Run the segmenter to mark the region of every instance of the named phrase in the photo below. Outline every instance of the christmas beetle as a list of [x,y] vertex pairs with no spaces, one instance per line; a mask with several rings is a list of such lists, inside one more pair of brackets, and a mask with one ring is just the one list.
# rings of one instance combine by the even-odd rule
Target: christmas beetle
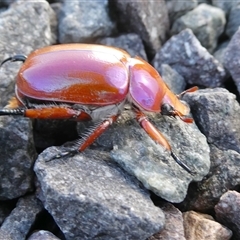
[[173,94],[164,82],[159,74],[149,63],[138,57],[132,58],[128,53],[123,50],[112,47],[88,44],[65,44],[45,47],[37,50],[33,52],[27,57],[23,55],[18,55],[5,59],[0,66],[9,61],[20,61],[24,62],[17,75],[16,79],[15,96],[6,107],[0,110],[0,115],[21,115],[28,118],[45,119],[71,119],[79,121],[90,120],[96,122],[95,127],[90,130],[87,135],[79,140],[78,150],[81,152],[94,142],[96,138],[106,130],[117,118],[120,115],[125,103],[130,103],[137,120],[141,126],[152,139],[170,151],[172,156],[178,164],[188,172],[193,173],[190,168],[179,159],[173,151],[170,145],[159,130],[151,124],[144,112],[153,112],[175,117],[177,116],[185,122],[189,123],[193,121],[191,118],[186,117],[189,113],[189,107],[179,99],[186,92],[194,91],[198,88],[192,88],[179,95]]

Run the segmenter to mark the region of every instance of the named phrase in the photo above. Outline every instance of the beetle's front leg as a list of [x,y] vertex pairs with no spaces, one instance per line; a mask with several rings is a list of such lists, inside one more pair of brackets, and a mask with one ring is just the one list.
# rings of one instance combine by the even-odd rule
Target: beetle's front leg
[[189,173],[193,175],[193,171],[184,163],[176,156],[167,140],[166,139],[158,129],[150,122],[145,114],[140,111],[136,109],[134,109],[134,110],[136,114],[136,118],[140,125],[153,140],[164,147],[171,152],[171,155],[178,164]]

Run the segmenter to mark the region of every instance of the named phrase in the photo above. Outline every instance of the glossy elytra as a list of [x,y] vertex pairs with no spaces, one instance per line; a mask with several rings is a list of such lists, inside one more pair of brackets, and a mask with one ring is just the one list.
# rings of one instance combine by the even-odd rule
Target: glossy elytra
[[[8,61],[20,61],[24,62],[16,77],[15,98],[12,99],[7,107],[0,110],[0,115],[21,115],[29,118],[48,119],[73,119],[78,121],[87,120],[92,120],[96,122],[95,127],[88,132],[86,137],[82,138],[78,141],[78,151],[82,151],[94,142],[96,138],[106,130],[108,126],[114,122],[121,113],[126,102],[130,103],[135,114],[136,118],[140,125],[152,139],[163,146],[171,152],[171,155],[180,166],[190,173],[193,173],[188,166],[181,161],[174,153],[170,145],[160,131],[151,124],[144,112],[153,112],[171,116],[177,116],[187,123],[192,122],[192,119],[187,117],[189,110],[188,106],[179,99],[185,92],[177,96],[171,92],[158,73],[149,63],[138,57],[132,58],[128,53],[123,50],[106,46],[86,44],[64,44],[60,45],[51,46],[36,50],[27,57],[23,55],[15,55],[4,60],[1,65]],[[191,88],[188,92],[197,90],[195,88]]]

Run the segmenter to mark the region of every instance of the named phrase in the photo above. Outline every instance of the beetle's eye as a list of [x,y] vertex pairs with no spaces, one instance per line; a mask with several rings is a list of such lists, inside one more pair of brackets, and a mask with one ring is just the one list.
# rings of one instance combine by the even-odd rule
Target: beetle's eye
[[175,109],[169,104],[167,103],[165,103],[161,105],[161,111],[162,115],[166,115],[170,116],[175,115],[174,112],[175,114]]

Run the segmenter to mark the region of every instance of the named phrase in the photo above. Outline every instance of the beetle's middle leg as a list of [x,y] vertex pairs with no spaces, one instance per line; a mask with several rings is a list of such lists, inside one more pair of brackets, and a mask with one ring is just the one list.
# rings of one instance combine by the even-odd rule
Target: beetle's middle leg
[[193,175],[193,171],[184,163],[176,156],[167,140],[166,139],[160,131],[150,122],[145,114],[140,111],[136,109],[134,109],[134,110],[136,114],[136,118],[140,125],[151,138],[156,142],[164,147],[171,152],[171,155],[178,164],[189,173]]
[[88,132],[87,132],[83,138],[78,141],[77,142],[78,146],[78,150],[81,152],[83,151],[95,141],[110,125],[117,120],[118,116],[119,115],[115,115],[110,117],[109,117],[105,119],[98,124],[94,127]]

